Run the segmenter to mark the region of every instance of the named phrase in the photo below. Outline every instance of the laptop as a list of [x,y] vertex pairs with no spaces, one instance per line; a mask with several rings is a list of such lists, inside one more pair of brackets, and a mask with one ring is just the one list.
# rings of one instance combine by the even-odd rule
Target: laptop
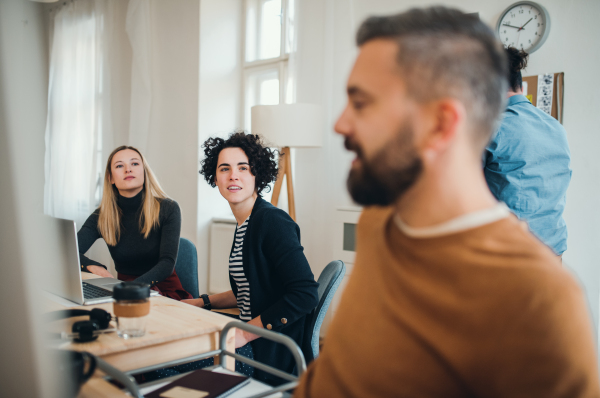
[[[46,290],[61,297],[81,305],[92,305],[109,302],[113,302],[112,295],[112,291],[113,287],[122,282],[115,278],[101,278],[89,279],[85,281],[82,280],[81,269],[77,237],[77,229],[75,221],[53,218],[56,224],[57,229],[62,237],[62,245],[59,249],[61,257],[58,261],[60,262],[60,273],[62,277],[58,283],[53,283],[46,285]],[[149,295],[153,296],[160,295],[157,291],[151,290]]]

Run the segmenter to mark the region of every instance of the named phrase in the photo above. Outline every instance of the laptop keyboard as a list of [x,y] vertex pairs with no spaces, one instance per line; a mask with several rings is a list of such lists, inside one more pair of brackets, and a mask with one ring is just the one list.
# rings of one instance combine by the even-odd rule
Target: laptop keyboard
[[82,281],[84,298],[89,300],[90,299],[100,298],[107,297],[112,297],[112,291],[105,289],[99,287]]

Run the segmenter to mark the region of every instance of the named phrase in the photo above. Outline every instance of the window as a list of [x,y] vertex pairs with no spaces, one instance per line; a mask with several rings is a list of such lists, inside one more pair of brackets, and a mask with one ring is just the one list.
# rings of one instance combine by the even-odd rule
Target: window
[[[244,31],[245,35],[243,61],[243,88],[244,92],[241,118],[245,131],[251,131],[251,108],[256,105],[275,105],[281,103],[291,103],[294,99],[293,81],[288,73],[290,52],[295,51],[294,40],[294,0],[245,0],[245,24]],[[279,198],[279,204],[282,209],[287,210],[287,191],[283,189]],[[270,192],[263,191],[263,199],[271,201],[272,189],[272,183]]]
[[294,0],[245,0],[245,36],[243,74],[243,85],[244,89],[242,118],[244,128],[249,131],[251,127],[251,107],[255,105],[271,105],[293,101],[293,87],[288,78],[288,68],[289,54],[294,48],[293,20],[294,14]]

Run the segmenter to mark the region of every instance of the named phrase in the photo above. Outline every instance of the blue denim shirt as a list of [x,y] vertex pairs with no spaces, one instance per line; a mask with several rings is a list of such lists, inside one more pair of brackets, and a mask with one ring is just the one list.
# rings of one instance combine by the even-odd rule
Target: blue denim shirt
[[535,107],[522,95],[514,95],[508,99],[508,107],[504,114],[499,130],[492,139],[484,154],[484,173],[490,190],[499,201],[503,201],[519,218],[527,221],[531,231],[557,254],[561,254],[567,249],[567,226],[562,216],[566,201],[566,192],[571,179],[570,152],[565,130],[557,120]]

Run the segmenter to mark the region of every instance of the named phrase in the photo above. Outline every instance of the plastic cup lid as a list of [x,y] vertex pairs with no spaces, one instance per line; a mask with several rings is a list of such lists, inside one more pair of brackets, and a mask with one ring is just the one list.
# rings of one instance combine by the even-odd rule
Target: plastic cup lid
[[135,282],[122,282],[114,286],[113,291],[113,298],[116,300],[140,300],[147,299],[150,295],[150,286],[147,284]]

